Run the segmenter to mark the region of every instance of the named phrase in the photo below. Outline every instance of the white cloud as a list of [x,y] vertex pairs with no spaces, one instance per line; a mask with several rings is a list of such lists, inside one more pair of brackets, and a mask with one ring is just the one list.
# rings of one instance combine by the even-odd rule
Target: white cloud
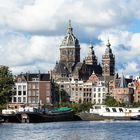
[[[11,67],[14,71],[15,72],[20,72],[21,68],[25,69],[29,71],[36,70],[44,70],[48,71],[50,68],[50,66],[54,65],[55,61],[59,59],[59,47],[60,41],[62,38],[61,36],[57,37],[49,36],[51,37],[41,36],[31,36],[27,37],[22,34],[16,33],[15,34],[5,33],[4,35],[8,34],[7,38],[8,39],[3,42],[1,42],[0,50],[1,56],[0,63],[3,65],[7,65]],[[17,68],[18,70],[15,69]]]
[[[140,71],[140,51],[138,51],[140,46],[140,42],[139,37],[140,39],[140,33],[131,33],[127,31],[121,31],[117,30],[115,31],[116,30],[105,33],[107,32],[105,32],[101,33],[98,38],[102,41],[103,44],[107,44],[105,43],[107,40],[109,35],[109,39],[112,46],[111,47],[115,56],[116,62],[116,68],[117,72],[122,73],[124,71],[127,75],[130,74],[138,74]],[[97,49],[98,53],[98,55],[103,53],[104,48],[105,50],[105,45],[100,44],[102,45],[98,46],[95,47],[101,49]]]
[[[83,27],[82,30],[83,33],[86,32],[93,34],[95,33],[89,31],[94,31],[98,32],[103,29],[118,28],[125,28],[132,23],[135,18],[140,18],[139,16],[140,11],[139,6],[140,2],[134,0],[126,1],[119,0],[117,1],[109,0],[105,0],[99,1],[93,0],[89,1],[81,0],[73,1],[75,0],[66,0],[68,1],[62,0],[57,1],[55,0],[31,0],[27,1],[19,0],[7,0],[3,2],[2,0],[0,2],[0,7],[2,12],[0,14],[0,24],[4,25],[10,28],[15,29],[19,31],[36,32],[48,32],[55,31],[59,31],[60,33],[61,27],[65,24],[68,19],[72,19],[76,25],[79,25]],[[133,5],[134,7],[131,6]]]
[[0,17],[0,51],[1,55],[0,60],[0,64],[7,65],[15,72],[40,70],[45,71],[53,68],[55,64],[55,61],[59,59],[59,46],[62,40],[62,36],[65,35],[66,28],[68,20],[71,19],[76,35],[80,39],[81,49],[81,62],[87,54],[88,42],[93,39],[97,39],[101,42],[93,42],[95,53],[98,57],[98,60],[101,64],[101,57],[104,52],[106,43],[108,38],[109,37],[113,52],[116,57],[116,67],[117,71],[124,70],[128,75],[130,71],[135,73],[139,73],[140,65],[140,59],[139,57],[140,53],[139,49],[140,45],[140,33],[131,33],[127,30],[131,28],[135,20],[140,20],[140,1],[134,0],[116,0],[118,1],[110,0],[100,0],[102,1],[92,0],[88,1],[82,0],[58,0],[60,1],[52,0],[27,0],[29,1],[21,0],[0,0],[0,10],[1,8]]

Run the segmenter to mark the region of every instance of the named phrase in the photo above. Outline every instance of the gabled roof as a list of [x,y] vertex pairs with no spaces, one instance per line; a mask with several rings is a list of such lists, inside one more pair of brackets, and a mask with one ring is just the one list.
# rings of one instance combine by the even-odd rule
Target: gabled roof
[[66,75],[70,74],[70,73],[64,63],[59,62],[58,64],[57,62],[53,71],[58,74],[66,74]]
[[83,63],[82,62],[78,62],[74,67],[74,68],[72,72],[75,73],[81,69],[83,65]]
[[[36,81],[50,81],[50,74],[48,73],[49,74],[43,73],[28,73],[24,74],[21,74],[16,77],[17,80],[19,77],[23,79],[23,80],[27,82],[28,81],[34,81],[36,78]],[[19,82],[18,80],[17,82]]]

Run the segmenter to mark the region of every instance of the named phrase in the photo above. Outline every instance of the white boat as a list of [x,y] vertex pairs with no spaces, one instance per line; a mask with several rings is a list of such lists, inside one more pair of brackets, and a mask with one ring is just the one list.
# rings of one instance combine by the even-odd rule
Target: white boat
[[115,119],[117,120],[118,119],[120,120],[121,119],[125,120],[126,119],[128,120],[134,117],[139,116],[140,116],[140,108],[134,108],[118,107],[109,107],[105,105],[94,105],[93,108],[90,109],[89,113],[98,115],[103,118],[106,119],[106,118]]

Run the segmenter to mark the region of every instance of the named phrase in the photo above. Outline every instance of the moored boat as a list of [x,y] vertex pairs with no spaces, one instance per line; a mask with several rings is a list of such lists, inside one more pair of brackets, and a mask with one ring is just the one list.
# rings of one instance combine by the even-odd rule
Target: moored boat
[[[138,121],[138,119],[139,118],[140,121],[140,113],[140,108],[133,108],[117,107],[108,107],[105,105],[95,105],[88,111],[90,112],[83,112],[78,115],[80,116],[82,120],[94,120],[92,121],[101,120],[133,120],[137,118]],[[139,116],[139,117],[136,117],[138,116]]]
[[41,109],[30,107],[23,107],[25,108],[20,108],[17,110],[8,109],[2,110],[2,114],[1,116],[4,120],[4,122],[8,122],[23,123],[34,123],[45,122],[49,122],[66,121],[73,121],[74,119],[74,114],[72,109],[70,108],[60,108],[56,110],[52,110],[48,111],[47,109]]

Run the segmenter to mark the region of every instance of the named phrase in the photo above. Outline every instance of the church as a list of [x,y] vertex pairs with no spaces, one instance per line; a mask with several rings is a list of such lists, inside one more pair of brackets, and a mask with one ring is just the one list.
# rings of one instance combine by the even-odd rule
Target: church
[[74,34],[73,29],[71,25],[71,21],[69,21],[66,34],[60,46],[60,60],[56,62],[54,69],[52,71],[52,77],[54,80],[55,81],[70,81],[72,77],[75,80],[81,80],[86,81],[93,72],[98,76],[105,76],[109,77],[110,76],[114,76],[115,72],[115,57],[112,52],[111,45],[108,39],[108,42],[106,46],[105,52],[103,56],[102,57],[102,65],[101,65],[97,62],[97,58],[94,51],[93,46],[91,43],[88,49],[88,54],[83,61],[82,63],[80,60],[80,45],[79,41]]

